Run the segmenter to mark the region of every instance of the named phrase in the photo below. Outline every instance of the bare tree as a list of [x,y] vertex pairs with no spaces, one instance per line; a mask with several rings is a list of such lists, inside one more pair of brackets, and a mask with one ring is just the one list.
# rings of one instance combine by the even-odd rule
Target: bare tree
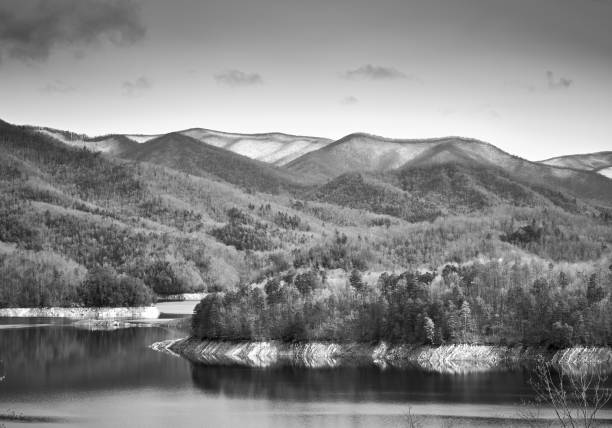
[[529,382],[536,394],[536,404],[550,406],[553,410],[557,420],[563,428],[593,427],[597,425],[596,415],[608,402],[612,396],[612,390],[604,386],[608,376],[597,368],[592,368],[575,371],[571,371],[561,366],[556,367],[540,358]]
[[410,408],[409,407],[408,412],[405,416],[406,420],[406,426],[409,428],[421,428],[422,425],[420,419],[418,418],[413,414],[412,413],[412,409]]

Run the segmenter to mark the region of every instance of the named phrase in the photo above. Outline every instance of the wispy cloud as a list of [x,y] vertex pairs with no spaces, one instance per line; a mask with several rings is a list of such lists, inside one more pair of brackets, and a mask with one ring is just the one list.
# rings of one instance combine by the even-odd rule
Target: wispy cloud
[[101,1],[97,0],[86,1],[80,0],[3,0],[0,4],[0,58],[11,58],[26,61],[45,61],[53,50],[67,47],[78,49],[106,40],[115,45],[129,45],[141,39],[145,33],[145,26],[141,23],[138,5],[130,0]]
[[138,96],[143,92],[150,89],[152,85],[151,81],[145,76],[142,76],[132,81],[124,81],[122,84],[123,94],[127,96]]
[[240,71],[235,69],[230,69],[214,75],[214,78],[218,84],[235,87],[239,87],[259,85],[263,83],[263,80],[260,74],[256,73]]
[[554,73],[550,70],[546,72],[546,75],[548,88],[552,90],[563,89],[567,89],[574,83],[571,79],[564,77],[560,77],[556,80]]
[[60,80],[55,80],[55,81],[48,83],[44,86],[40,88],[40,92],[47,94],[53,95],[58,94],[66,94],[71,93],[76,91],[76,88]]
[[346,79],[353,80],[361,79],[370,80],[390,80],[409,79],[414,79],[414,77],[406,74],[396,69],[391,67],[380,66],[369,64],[367,64],[355,69],[345,71],[341,76]]
[[521,90],[532,94],[539,93],[543,93],[547,91],[566,90],[570,88],[574,84],[573,80],[566,77],[559,77],[557,78],[551,70],[545,72],[545,81],[540,80],[538,83],[527,83],[523,81],[513,80],[504,81],[504,86]]
[[352,96],[348,96],[339,101],[344,105],[353,105],[358,103],[359,101],[356,97]]

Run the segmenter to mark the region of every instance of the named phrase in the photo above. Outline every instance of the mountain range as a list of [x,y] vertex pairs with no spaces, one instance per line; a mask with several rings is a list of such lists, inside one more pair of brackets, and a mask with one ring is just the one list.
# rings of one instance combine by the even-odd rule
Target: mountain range
[[[290,135],[281,133],[247,134],[230,133],[198,128],[192,128],[185,130],[172,132],[171,135],[181,135],[215,147],[227,150],[252,159],[277,165],[283,165],[308,152],[319,149],[333,141],[323,138]],[[118,154],[137,143],[146,143],[164,136],[164,134],[152,135],[130,134],[121,135],[116,134],[94,137],[48,128],[33,128],[39,132],[59,140],[66,144],[78,147],[83,147],[96,151]]]
[[138,278],[158,292],[184,292],[231,289],[240,284],[260,281],[273,274],[311,267],[382,270],[433,267],[449,262],[468,263],[477,259],[532,258],[568,262],[603,260],[612,248],[612,180],[597,172],[605,164],[591,160],[559,166],[522,159],[483,141],[457,137],[420,140],[394,140],[366,134],[351,134],[336,141],[274,133],[249,135],[194,129],[157,135],[114,134],[96,137],[47,128],[14,125],[0,121],[0,262],[4,254],[14,254],[5,268],[24,270],[14,278],[25,278],[35,273],[42,264],[68,278],[107,265],[119,274]]
[[[279,133],[255,134],[236,134],[196,128],[160,135],[113,134],[94,138],[65,131],[32,127],[32,131],[45,135],[68,145],[105,153],[121,158],[161,165],[190,174],[205,177],[214,177],[242,187],[265,192],[300,191],[307,187],[327,185],[326,189],[334,186],[334,180],[346,174],[355,173],[369,175],[368,182],[383,182],[393,187],[395,191],[404,191],[391,176],[399,174],[405,177],[427,168],[434,170],[446,165],[460,166],[464,169],[496,171],[492,173],[523,186],[541,187],[566,194],[570,196],[608,206],[612,204],[612,181],[607,177],[612,169],[612,152],[605,152],[554,158],[539,162],[532,162],[510,154],[488,143],[461,137],[450,137],[431,139],[392,139],[361,133],[351,134],[335,141],[322,138],[298,136]],[[434,193],[440,189],[431,188]]]

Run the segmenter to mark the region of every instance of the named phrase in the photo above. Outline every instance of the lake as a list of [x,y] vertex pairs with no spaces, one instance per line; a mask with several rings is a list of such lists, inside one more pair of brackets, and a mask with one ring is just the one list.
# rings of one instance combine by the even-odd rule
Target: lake
[[412,369],[404,370],[374,366],[325,369],[310,369],[286,366],[266,369],[194,365],[183,359],[152,350],[148,346],[157,341],[185,336],[184,332],[162,327],[136,327],[107,331],[90,331],[78,328],[59,320],[11,320],[0,321],[0,378],[0,414],[21,414],[25,416],[46,418],[26,424],[4,421],[5,426],[144,427],[318,427],[406,427],[406,414],[429,415],[420,419],[424,426],[501,426],[498,419],[463,419],[469,416],[516,417],[519,411],[518,404],[531,397],[527,372],[519,369],[459,374],[441,374]]

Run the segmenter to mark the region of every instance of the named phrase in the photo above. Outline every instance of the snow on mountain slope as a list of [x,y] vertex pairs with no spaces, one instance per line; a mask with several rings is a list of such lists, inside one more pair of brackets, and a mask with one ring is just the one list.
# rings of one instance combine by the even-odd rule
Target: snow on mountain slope
[[84,145],[87,137],[81,134],[72,133],[46,128],[37,128],[36,131],[41,134],[51,137],[63,143],[71,146],[80,147]]
[[[332,142],[332,140],[314,137],[296,136],[281,133],[251,134],[228,133],[198,128],[175,132],[184,135],[206,144],[225,149],[250,158],[279,166],[284,165],[307,153],[321,148]],[[90,137],[80,134],[46,128],[37,128],[36,131],[56,139],[67,145],[85,148],[89,150],[116,154],[126,149],[126,145],[133,143],[143,144],[163,136],[165,134],[151,135],[136,134],[112,135],[100,137]]]
[[364,171],[381,172],[399,168],[409,164],[413,166],[424,164],[435,164],[460,161],[485,164],[509,170],[520,170],[534,173],[533,178],[537,178],[537,171],[544,169],[551,175],[564,178],[571,176],[572,172],[562,168],[555,168],[532,162],[512,155],[488,143],[468,138],[454,137],[415,140],[405,139],[391,139],[361,133],[349,135],[319,150],[308,153],[287,164],[287,168],[304,173],[309,172],[323,178],[331,178],[347,172]]
[[611,167],[606,168],[596,171],[600,174],[612,179],[612,165]]
[[569,168],[592,171],[597,171],[612,166],[612,151],[608,151],[606,152],[601,152],[585,154],[572,155],[557,157],[541,161],[541,163],[548,165]]
[[39,133],[55,139],[65,144],[73,147],[84,148],[91,151],[107,153],[115,155],[125,150],[130,145],[130,141],[123,136],[119,135],[111,135],[92,138],[82,134],[78,134],[65,131],[61,131],[48,128],[36,128],[35,131]]
[[208,144],[178,132],[166,134],[142,144],[134,144],[130,149],[123,152],[119,156],[127,159],[161,165],[190,174],[205,177],[215,176],[223,180],[241,187],[269,193],[276,193],[289,189],[301,188],[308,182],[308,178],[279,167],[244,156],[225,149]]
[[297,158],[309,152],[325,147],[332,141],[324,138],[296,136],[279,133],[255,134],[244,134],[228,133],[197,128],[178,132],[185,135],[210,145],[218,147],[261,161],[278,165],[284,165]]
[[402,168],[421,168],[452,163],[478,167],[495,168],[503,170],[522,182],[545,185],[552,189],[569,191],[573,194],[586,198],[602,200],[607,204],[612,202],[612,187],[608,180],[601,176],[592,172],[556,167],[529,161],[510,154],[490,144],[476,140],[457,137],[423,140],[395,140],[364,134],[351,134],[321,149],[306,154],[287,164],[286,168],[297,173],[308,175],[321,183],[350,172],[385,172]]
[[137,143],[144,143],[161,136],[161,134],[155,135],[147,135],[135,134],[132,134],[124,136]]
[[[443,162],[459,156],[503,166],[511,160],[512,156],[491,145],[474,140],[455,137],[451,137],[435,139],[409,140],[390,139],[361,133],[351,134],[317,151],[311,152],[287,164],[288,168],[299,172],[313,174],[321,179],[325,179],[337,176],[343,173],[355,171],[386,171],[399,168],[437,147],[445,150],[438,149],[435,155],[436,160],[432,157],[435,153],[429,153],[429,162]],[[455,153],[450,152],[451,147]]]

